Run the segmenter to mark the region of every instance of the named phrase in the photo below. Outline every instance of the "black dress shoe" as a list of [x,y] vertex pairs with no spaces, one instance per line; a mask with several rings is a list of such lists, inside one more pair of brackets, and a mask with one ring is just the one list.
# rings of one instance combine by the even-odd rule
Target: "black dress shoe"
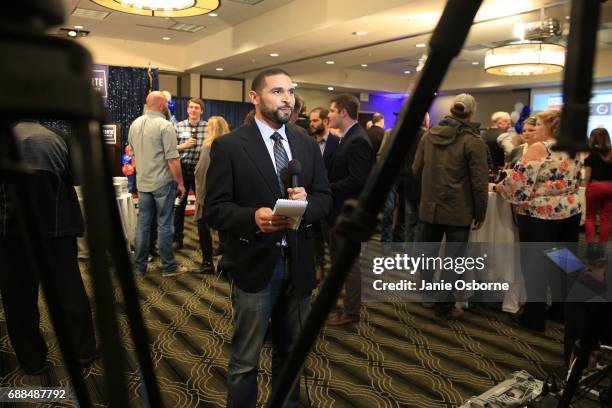
[[215,268],[213,263],[209,262],[203,262],[200,267],[194,270],[194,272],[202,274],[215,274]]

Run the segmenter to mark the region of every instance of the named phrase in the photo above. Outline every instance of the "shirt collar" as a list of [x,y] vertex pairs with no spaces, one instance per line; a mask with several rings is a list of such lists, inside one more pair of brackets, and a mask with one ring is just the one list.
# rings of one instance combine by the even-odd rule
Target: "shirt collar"
[[151,110],[147,110],[145,113],[145,114],[153,116],[158,116],[163,118],[166,119],[166,116],[162,113],[157,111]]
[[346,136],[346,135],[350,129],[358,123],[358,121],[356,121],[354,122],[346,128],[342,135],[343,137]]
[[255,121],[263,138],[266,142],[272,139],[269,138],[276,132],[280,134],[283,140],[287,140],[286,133],[286,129],[284,124],[277,130],[271,128],[266,122],[262,121],[255,117]]

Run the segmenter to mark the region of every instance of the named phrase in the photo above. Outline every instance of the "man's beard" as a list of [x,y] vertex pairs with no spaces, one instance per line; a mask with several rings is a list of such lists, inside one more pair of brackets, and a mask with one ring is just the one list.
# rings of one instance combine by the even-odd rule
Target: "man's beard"
[[[261,106],[261,112],[263,116],[271,121],[276,124],[281,125],[288,123],[292,113],[292,109],[286,114],[282,113],[279,109],[270,109],[264,106]],[[289,107],[291,106],[286,106]]]
[[323,135],[325,131],[325,127],[323,125],[319,125],[314,131],[312,130],[310,131],[310,135],[313,136],[321,136]]

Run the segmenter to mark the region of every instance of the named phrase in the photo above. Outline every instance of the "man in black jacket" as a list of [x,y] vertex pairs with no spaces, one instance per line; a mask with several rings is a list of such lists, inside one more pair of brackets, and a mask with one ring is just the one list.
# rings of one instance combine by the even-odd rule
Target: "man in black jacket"
[[371,142],[374,155],[376,155],[380,149],[385,133],[384,116],[378,112],[373,114],[372,119],[372,126],[367,130],[367,134]]
[[[242,408],[255,407],[257,402],[257,372],[260,353],[270,320],[273,349],[272,387],[278,382],[280,369],[291,350],[307,317],[310,306],[310,295],[314,285],[314,258],[309,226],[327,215],[331,207],[331,196],[319,147],[301,129],[288,123],[294,104],[294,89],[292,80],[287,73],[279,69],[271,69],[261,72],[254,78],[249,96],[257,111],[253,121],[212,142],[211,161],[206,180],[207,192],[205,203],[206,217],[214,228],[225,233],[225,251],[219,267],[228,273],[232,285],[231,298],[233,308],[234,331],[228,368],[228,406]],[[272,209],[279,198],[308,201],[299,230],[288,230],[289,220],[273,213]],[[283,176],[289,160],[300,160],[302,170],[298,176],[299,187],[292,188]],[[299,406],[299,384],[292,392],[287,406]]]
[[[96,345],[89,301],[83,283],[77,261],[77,235],[84,233],[83,221],[72,177],[69,146],[60,134],[35,122],[20,122],[14,129],[21,160],[34,172],[28,176],[27,187],[38,205],[37,214],[29,214],[37,223],[37,231],[44,257],[47,262],[46,271],[58,293],[59,307],[63,314],[80,362],[85,365],[96,358]],[[8,184],[3,181],[0,185],[0,262],[4,270],[0,274],[0,287],[9,337],[20,365],[27,374],[38,375],[46,371],[48,367],[46,360],[48,350],[39,328],[40,315],[37,303],[40,277],[28,258],[30,254],[26,253],[22,232],[17,221],[15,208],[7,193]]]
[[[341,210],[345,200],[358,198],[368,177],[374,161],[374,154],[370,140],[364,130],[357,122],[359,107],[359,101],[355,96],[348,94],[340,94],[332,98],[329,111],[330,127],[339,128],[342,132],[341,142],[335,153],[329,178],[333,197],[333,207],[329,224],[333,225]],[[354,266],[347,278],[345,285],[346,295],[343,312],[328,320],[327,325],[335,326],[358,323],[360,316],[361,294],[361,279],[359,268]],[[332,258],[334,255],[334,249],[336,245],[332,237],[330,244]]]
[[[341,139],[329,132],[329,110],[322,107],[317,107],[310,112],[309,122],[309,134],[315,138],[321,152],[328,176],[331,169],[334,155]],[[325,221],[325,219],[313,224],[315,248],[315,271],[317,283],[324,278],[325,254],[325,243],[329,244],[329,227]]]

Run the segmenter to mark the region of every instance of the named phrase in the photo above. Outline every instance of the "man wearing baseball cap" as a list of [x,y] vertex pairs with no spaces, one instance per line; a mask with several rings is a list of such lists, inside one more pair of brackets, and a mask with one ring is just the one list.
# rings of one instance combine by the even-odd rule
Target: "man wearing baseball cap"
[[[419,217],[423,225],[423,242],[441,242],[445,236],[447,243],[467,243],[472,225],[475,230],[481,227],[485,219],[488,195],[488,175],[486,145],[479,134],[479,124],[471,122],[476,110],[476,102],[472,95],[463,93],[455,97],[450,108],[451,115],[445,116],[439,124],[432,127],[421,139],[412,168],[416,179],[421,181],[421,198],[419,206]],[[427,301],[436,300],[436,310],[441,317],[453,319],[460,317],[463,311],[454,307],[453,291],[449,293],[438,293],[439,297]],[[463,245],[451,245],[454,249],[451,255],[459,256],[463,250]],[[423,271],[422,280],[431,281],[433,271]],[[443,274],[442,278],[447,282],[457,278],[453,270],[448,276]]]

